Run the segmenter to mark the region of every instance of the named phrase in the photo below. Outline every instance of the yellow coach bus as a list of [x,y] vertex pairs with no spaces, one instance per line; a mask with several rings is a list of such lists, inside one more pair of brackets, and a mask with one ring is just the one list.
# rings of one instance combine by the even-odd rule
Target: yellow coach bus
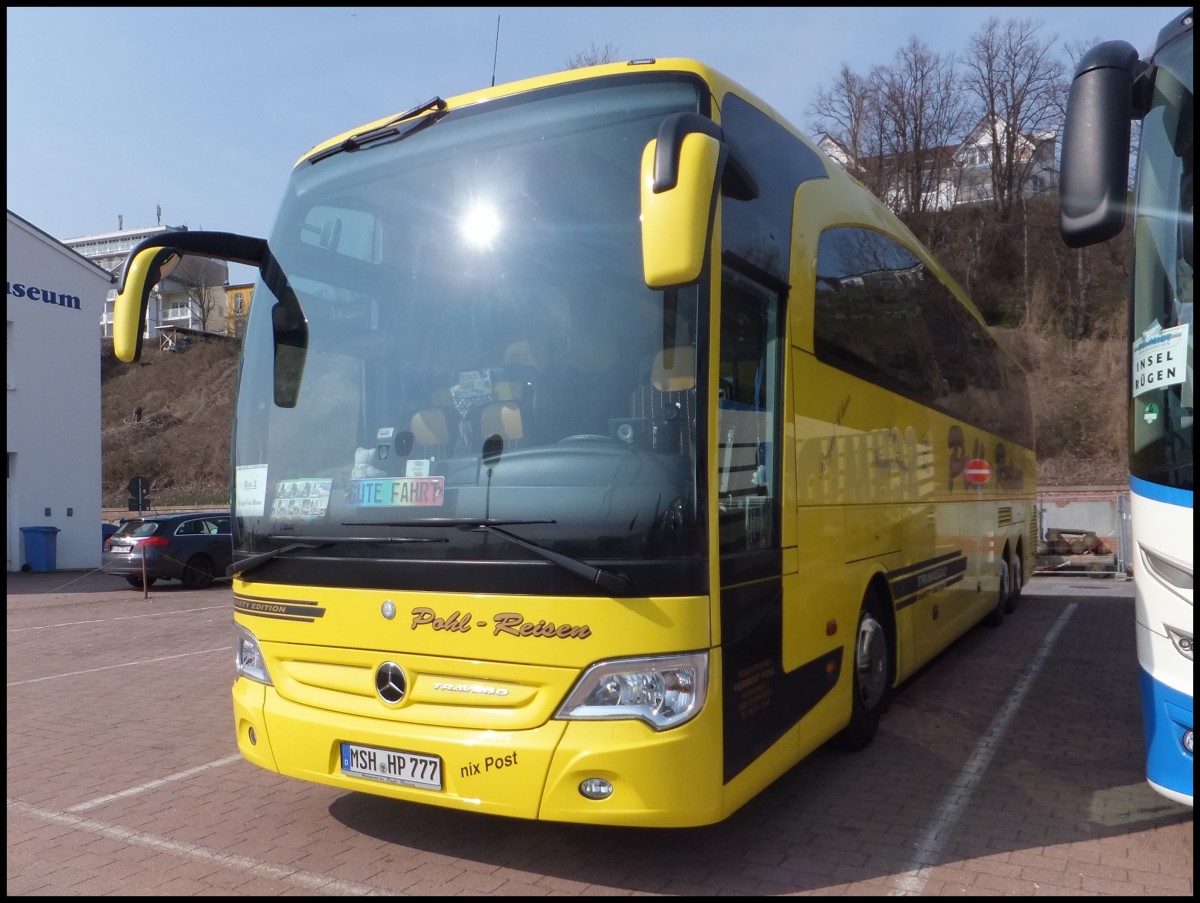
[[148,291],[187,253],[251,264],[259,269],[239,370],[232,462],[236,671],[232,700],[237,743],[246,760],[282,775],[406,801],[527,819],[634,826],[696,826],[722,820],[827,741],[858,749],[871,741],[894,688],[979,621],[999,622],[1015,606],[1035,552],[1033,431],[1024,372],[1000,351],[961,289],[888,209],[757,97],[696,61],[663,58],[577,69],[426,103],[323,142],[297,161],[268,240],[214,231],[157,235],[131,252],[117,303],[116,354],[130,361],[140,354]]

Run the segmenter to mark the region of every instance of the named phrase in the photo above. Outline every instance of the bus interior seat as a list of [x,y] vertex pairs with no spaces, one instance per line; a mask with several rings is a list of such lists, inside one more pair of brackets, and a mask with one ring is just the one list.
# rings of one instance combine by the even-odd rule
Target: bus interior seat
[[695,388],[696,378],[695,349],[690,345],[661,349],[655,355],[648,379],[635,390],[630,402],[630,416],[647,420],[650,424],[653,446],[657,450],[690,455],[695,419]]
[[415,446],[442,446],[448,444],[450,439],[450,431],[445,409],[441,407],[432,407],[420,410],[413,414],[411,420],[411,429]]
[[497,380],[493,386],[494,397],[499,401],[519,401],[523,398],[528,398],[536,388],[537,375],[544,367],[544,355],[538,353],[532,341],[517,341],[508,346],[503,359],[501,371],[502,379]]
[[664,349],[656,353],[651,370],[651,381],[654,388],[662,393],[685,392],[694,388],[696,380],[695,350],[691,345]]
[[524,437],[521,407],[514,401],[508,399],[491,403],[483,407],[480,412],[480,432],[483,438],[497,435],[509,442],[517,442]]

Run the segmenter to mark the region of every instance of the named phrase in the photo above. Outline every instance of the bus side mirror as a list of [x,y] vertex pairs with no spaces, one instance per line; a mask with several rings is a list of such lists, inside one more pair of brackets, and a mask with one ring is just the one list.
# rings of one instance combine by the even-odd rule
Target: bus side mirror
[[122,362],[134,362],[140,358],[150,291],[171,273],[181,260],[181,256],[173,249],[159,246],[149,246],[135,252],[129,257],[115,301],[112,327],[115,356]]
[[648,287],[658,289],[692,283],[699,277],[711,239],[719,173],[725,152],[719,127],[710,120],[693,113],[668,115],[660,128],[657,138],[650,141],[643,151],[640,173],[642,251],[645,281]]
[[1077,248],[1107,240],[1119,234],[1125,224],[1127,201],[1131,122],[1135,115],[1133,96],[1135,78],[1146,68],[1131,45],[1123,41],[1109,41],[1096,46],[1085,55],[1078,66],[1069,93],[1067,118],[1064,124],[1061,153],[1060,232],[1067,246]]
[[[229,233],[196,231],[175,231],[145,239],[130,251],[122,274],[114,307],[113,333],[114,353],[119,360],[128,363],[140,359],[150,291],[168,277],[186,254],[195,254],[261,268],[267,252],[266,240]],[[164,240],[170,240],[170,247],[163,244]]]

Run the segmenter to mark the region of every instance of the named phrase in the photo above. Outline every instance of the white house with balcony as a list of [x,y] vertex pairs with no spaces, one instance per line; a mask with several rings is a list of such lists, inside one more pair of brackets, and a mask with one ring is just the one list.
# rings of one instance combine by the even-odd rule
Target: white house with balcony
[[[924,152],[924,170],[929,176],[924,208],[930,210],[948,210],[954,207],[991,201],[994,194],[991,169],[995,155],[1004,151],[993,140],[989,119],[984,116],[960,143],[928,149]],[[1056,193],[1058,184],[1055,160],[1057,135],[1051,132],[1020,136],[1015,143],[1015,167],[1024,199]],[[888,158],[859,159],[846,147],[827,133],[817,141],[819,147],[840,166],[853,174],[858,170],[877,169],[885,173],[894,171],[895,160]],[[908,206],[900,202],[900,189],[894,185],[883,193],[883,199],[896,209]],[[1002,145],[1005,137],[1003,123],[997,123],[997,137]]]
[[[158,342],[163,347],[172,347],[177,330],[218,334],[227,334],[225,285],[228,281],[228,267],[225,263],[205,258],[190,256],[184,258],[168,278],[159,284],[151,294],[143,339]],[[128,253],[142,240],[171,231],[186,231],[186,227],[157,225],[153,227],[130,229],[120,228],[114,232],[64,239],[62,243],[113,275],[116,281],[105,302],[100,322],[102,337],[111,338],[116,288],[123,272]]]

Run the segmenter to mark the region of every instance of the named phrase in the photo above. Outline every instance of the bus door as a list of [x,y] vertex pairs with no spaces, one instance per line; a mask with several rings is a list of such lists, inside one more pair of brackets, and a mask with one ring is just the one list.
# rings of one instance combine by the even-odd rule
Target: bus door
[[717,483],[714,490],[719,541],[721,629],[724,679],[725,777],[727,781],[774,743],[797,718],[781,716],[781,708],[798,701],[786,686],[782,657],[783,591],[780,519],[780,439],[782,431],[781,374],[783,341],[780,326],[785,288],[770,276],[728,259],[723,270],[715,422]]

